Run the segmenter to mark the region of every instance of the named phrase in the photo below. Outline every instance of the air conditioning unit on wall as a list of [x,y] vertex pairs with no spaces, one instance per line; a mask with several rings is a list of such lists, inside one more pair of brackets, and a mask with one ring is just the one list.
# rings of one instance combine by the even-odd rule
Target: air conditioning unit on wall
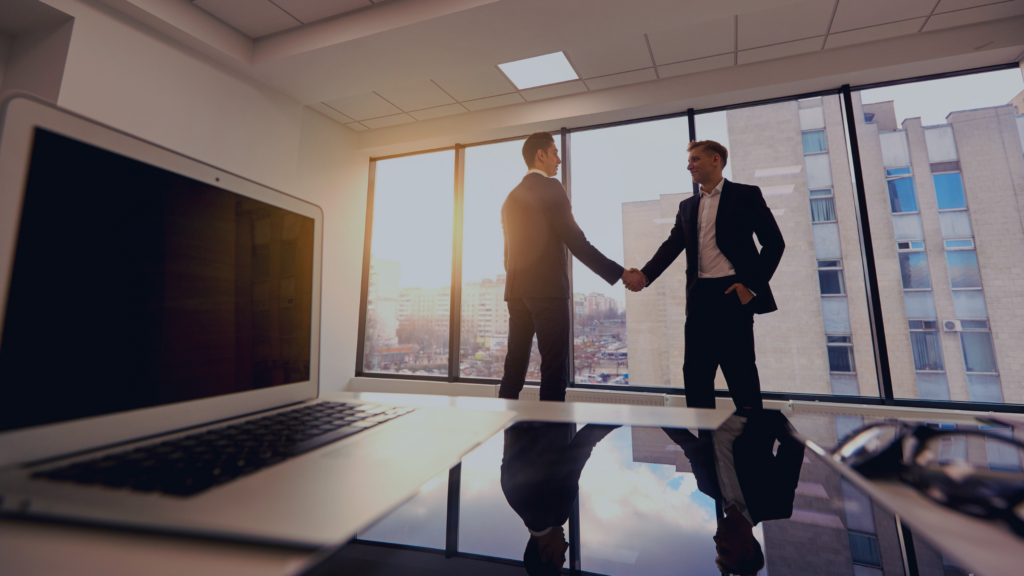
[[942,323],[944,333],[945,332],[958,332],[963,331],[961,321],[957,320],[947,320]]

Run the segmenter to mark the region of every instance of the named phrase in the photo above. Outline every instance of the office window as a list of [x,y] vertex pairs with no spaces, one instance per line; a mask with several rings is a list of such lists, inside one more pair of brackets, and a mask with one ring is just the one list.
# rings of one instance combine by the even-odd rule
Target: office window
[[[688,134],[687,119],[678,118],[581,132],[572,135],[571,193],[574,217],[591,243],[610,259],[630,267],[642,268],[669,235],[681,200],[692,195],[692,179],[686,169]],[[651,287],[639,293],[628,292],[621,281],[610,285],[577,260],[572,259],[572,274],[574,325],[574,375],[576,383],[642,386],[681,386],[669,367],[670,349],[681,344],[671,340],[656,319],[675,310],[674,304],[651,295],[684,289],[675,275],[686,267],[680,258]],[[734,162],[731,153],[727,166]]]
[[993,373],[997,372],[995,357],[990,332],[975,331],[965,331],[960,333],[961,344],[963,351],[965,364],[967,372]]
[[913,212],[918,211],[915,193],[915,189],[912,178],[898,178],[889,180],[887,183],[889,194],[890,205],[892,213]]
[[910,335],[913,352],[914,366],[915,370],[928,371],[941,371],[945,369],[942,354],[940,337],[937,330],[916,330],[912,328],[915,321],[910,321],[912,327]]
[[[891,217],[896,233],[897,250],[881,248],[875,251],[894,393],[897,398],[925,398],[963,402],[1024,402],[1024,369],[1016,369],[1002,359],[1012,357],[1024,342],[1010,333],[998,334],[997,318],[1011,318],[1019,309],[1018,297],[995,289],[1019,284],[1019,255],[1008,247],[1024,245],[1024,232],[1005,223],[1021,220],[1020,208],[1011,186],[988,184],[966,198],[972,183],[1010,182],[1019,171],[1021,156],[1003,153],[999,143],[1015,139],[1021,129],[1009,103],[1024,90],[1024,80],[1017,68],[872,89],[852,94],[857,111],[876,114],[876,125],[862,124],[857,117],[858,138],[875,246],[891,241],[887,227],[874,225]],[[933,243],[941,230],[945,260],[927,261],[923,253],[910,244],[926,237]],[[938,320],[940,330],[891,330],[891,323],[904,318]],[[924,180],[926,173],[934,186],[935,204],[923,197],[918,204],[912,174]],[[959,338],[961,353],[944,358],[940,342],[948,346],[953,337]],[[970,322],[959,334],[943,325]],[[995,327],[972,327],[989,318]],[[900,274],[902,284],[894,286],[888,279]],[[883,213],[888,200],[889,214]]]
[[[504,371],[504,360],[507,352],[509,321],[507,305],[504,299],[506,280],[504,265],[504,239],[501,221],[501,208],[508,194],[522,181],[528,170],[522,155],[523,139],[494,144],[470,147],[465,150],[461,310],[460,335],[460,376],[467,378],[502,379]],[[527,380],[540,380],[540,357],[535,338],[527,374]],[[561,134],[554,134],[556,149],[561,150]],[[560,180],[561,168],[555,178]]]
[[802,133],[802,138],[804,154],[814,154],[828,151],[826,136],[824,130],[816,130]]
[[954,251],[947,251],[946,256],[952,288],[981,288],[981,277],[977,258],[976,251],[972,250],[958,250]]
[[933,174],[933,179],[938,207],[941,210],[957,209],[966,208],[966,202],[961,175],[958,171],[953,173],[937,174]]
[[900,242],[898,246],[898,255],[903,289],[927,289],[931,287],[930,276],[926,255],[923,249],[923,242]]
[[371,260],[367,302],[363,367],[363,371],[426,375],[447,375],[450,314],[450,299],[454,196],[454,151],[446,151],[384,160],[376,162],[372,236],[370,243]]
[[831,372],[852,373],[856,371],[855,368],[852,344],[852,340],[850,336],[827,336],[826,339],[830,373]]
[[818,263],[819,286],[822,295],[838,295],[845,294],[842,266],[841,260],[820,260]]

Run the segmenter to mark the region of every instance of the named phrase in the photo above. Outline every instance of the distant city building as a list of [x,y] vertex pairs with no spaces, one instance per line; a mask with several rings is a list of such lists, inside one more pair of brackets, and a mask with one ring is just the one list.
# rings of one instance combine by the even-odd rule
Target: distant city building
[[[367,311],[368,321],[367,339],[373,337],[377,340],[376,345],[396,342],[398,325],[400,266],[397,262],[371,258],[370,271],[368,282]],[[375,325],[370,328],[369,323]]]

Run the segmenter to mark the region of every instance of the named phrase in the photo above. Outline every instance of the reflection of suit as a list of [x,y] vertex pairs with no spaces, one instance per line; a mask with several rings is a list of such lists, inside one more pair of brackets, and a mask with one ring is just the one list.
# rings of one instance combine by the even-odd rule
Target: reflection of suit
[[[732,448],[737,481],[754,525],[766,520],[791,518],[796,489],[803,461],[804,444],[794,436],[788,419],[780,412],[772,410],[756,410],[745,413],[748,417],[746,425],[733,443]],[[715,459],[714,432],[701,430],[696,437],[686,429],[664,429],[671,439],[682,448],[690,463],[700,491],[720,502],[724,499]],[[779,443],[778,449],[773,455],[773,448],[777,439]]]
[[589,424],[572,436],[572,424],[541,423],[528,422],[516,424],[506,430],[504,452],[501,468],[501,486],[508,503],[523,520],[528,529],[537,532],[553,526],[562,526],[568,519],[578,493],[580,475],[596,444],[617,427]]

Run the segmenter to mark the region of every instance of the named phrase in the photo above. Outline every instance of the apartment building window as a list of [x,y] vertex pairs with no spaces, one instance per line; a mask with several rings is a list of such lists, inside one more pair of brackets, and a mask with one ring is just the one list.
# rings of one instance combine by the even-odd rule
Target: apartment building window
[[909,320],[910,337],[912,346],[915,371],[945,371],[941,347],[940,336],[938,330],[938,322],[934,320]]
[[909,242],[898,242],[897,247],[903,290],[931,289],[930,275],[923,241],[911,241]]
[[963,352],[966,371],[970,373],[984,373],[993,374],[997,373],[997,369],[991,334],[987,320],[961,320],[963,330],[960,334],[961,345]]
[[978,289],[982,287],[979,267],[976,252],[973,248],[973,240],[946,241],[946,257],[952,289]]
[[825,130],[802,131],[802,138],[804,154],[815,154],[828,152]]
[[834,222],[837,220],[836,216],[833,193],[832,189],[810,190],[811,214],[813,223],[822,222]]
[[853,350],[852,337],[848,335],[831,335],[826,337],[826,344],[827,348],[830,372],[847,373],[855,373],[855,368]]
[[958,172],[950,172],[952,173],[933,174],[933,179],[938,207],[939,210],[949,210],[966,209],[966,201],[961,174]]
[[845,294],[845,288],[841,260],[819,260],[818,265],[819,286],[822,295],[841,295]]
[[[887,180],[891,211],[894,213],[917,212],[918,208],[916,199],[915,188],[912,177],[900,177]],[[904,169],[909,173],[909,168]]]

